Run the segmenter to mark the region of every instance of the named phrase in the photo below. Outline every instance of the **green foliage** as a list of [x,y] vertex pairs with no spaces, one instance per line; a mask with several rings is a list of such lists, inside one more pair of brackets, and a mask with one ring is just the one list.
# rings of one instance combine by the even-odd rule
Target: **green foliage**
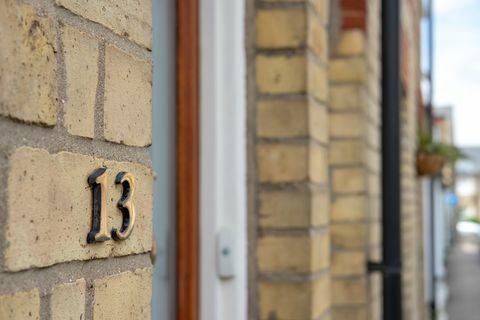
[[476,216],[469,216],[471,217],[466,217],[463,219],[462,220],[464,221],[471,222],[475,223],[480,224],[480,218]]
[[418,152],[422,152],[439,154],[443,158],[445,163],[453,165],[457,160],[467,157],[461,152],[461,150],[453,145],[446,144],[434,142],[431,135],[428,133],[420,133],[419,136],[418,148]]

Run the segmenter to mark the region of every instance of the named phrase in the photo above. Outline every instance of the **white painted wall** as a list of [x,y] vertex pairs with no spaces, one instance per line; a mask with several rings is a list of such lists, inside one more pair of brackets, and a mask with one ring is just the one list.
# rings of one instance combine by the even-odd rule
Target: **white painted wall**
[[[201,0],[200,18],[201,22],[201,178],[201,200],[200,215],[201,235],[200,252],[201,256],[200,289],[200,314],[202,320],[247,320],[247,249],[246,222],[247,218],[246,183],[246,89],[245,78],[246,74],[244,34],[244,2],[235,0]],[[216,238],[221,230],[228,230],[235,243],[232,249],[234,260],[234,278],[221,280],[217,273]]]

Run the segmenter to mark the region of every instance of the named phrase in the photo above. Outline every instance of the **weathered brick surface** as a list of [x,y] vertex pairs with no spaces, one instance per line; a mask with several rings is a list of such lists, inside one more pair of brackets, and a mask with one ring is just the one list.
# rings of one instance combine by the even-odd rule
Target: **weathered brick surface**
[[329,104],[332,110],[361,110],[364,108],[365,98],[365,89],[360,86],[356,85],[348,84],[343,84],[339,85],[334,85],[330,86]]
[[330,115],[330,121],[329,130],[331,138],[353,138],[360,137],[365,135],[366,122],[362,114],[356,113],[334,113]]
[[99,279],[94,281],[95,293],[93,316],[95,320],[109,319],[124,320],[147,320],[151,318],[151,306],[150,306],[152,290],[152,270],[148,268],[124,272],[104,278]]
[[38,123],[51,126],[56,124],[57,115],[56,64],[55,50],[56,46],[54,22],[50,17],[40,16],[30,6],[21,4],[14,0],[0,0],[0,29],[2,33],[0,39],[0,114],[24,121]]
[[278,191],[262,191],[259,196],[259,223],[261,227],[272,228],[300,228],[317,227],[326,225],[328,221],[329,211],[329,196],[327,192],[317,192],[305,190],[280,190]]
[[34,289],[27,292],[17,292],[13,294],[7,295],[0,295],[0,319],[11,320],[40,320],[40,295],[38,289]]
[[95,1],[83,0],[55,0],[58,4],[87,19],[104,25],[112,30],[119,35],[124,36],[143,46],[151,49],[152,25],[152,5],[150,0],[143,1],[139,0],[99,0]]
[[365,52],[365,34],[361,30],[355,29],[347,30],[342,33],[338,42],[336,46],[335,50],[338,55],[347,55],[345,56],[360,55]]
[[325,275],[311,282],[295,283],[271,283],[261,282],[258,286],[259,291],[260,313],[260,319],[268,319],[274,317],[278,319],[316,319],[324,313],[325,313],[330,304],[330,281],[329,276]]
[[311,138],[321,143],[326,144],[329,142],[329,122],[328,111],[326,107],[311,100],[308,107],[309,112],[308,117],[309,135],[310,133]]
[[339,251],[335,253],[332,257],[332,274],[335,278],[336,276],[343,277],[348,276],[363,275],[366,271],[366,267],[367,263],[366,254],[364,251],[358,250],[360,251]]
[[368,232],[367,230],[368,226],[362,222],[357,223],[353,223],[335,224],[331,226],[331,240],[333,248],[344,249],[365,249],[368,242]]
[[280,9],[258,10],[256,14],[256,43],[259,48],[287,48],[298,47],[304,45],[306,40],[306,24],[305,9],[301,8],[294,8],[292,9]]
[[260,92],[268,94],[291,93],[301,93],[306,91],[306,73],[305,56],[301,55],[287,56],[281,56],[259,55],[256,59],[256,77],[257,87]]
[[349,195],[343,196],[337,195],[332,202],[331,207],[331,219],[336,222],[339,221],[361,221],[366,219],[367,213],[367,200],[364,196],[360,195]]
[[108,45],[106,49],[105,66],[104,124],[105,136],[107,140],[119,143],[136,146],[147,146],[151,144],[151,132],[152,128],[151,124],[152,84],[152,66],[149,62],[140,60],[113,46]]
[[85,305],[86,283],[84,279],[80,279],[74,282],[61,284],[54,288],[51,297],[50,304],[51,316],[52,320],[72,320],[85,319]]
[[339,58],[330,60],[329,67],[329,76],[332,81],[337,82],[346,81],[357,82],[361,82],[365,81],[367,72],[366,63],[363,58],[359,57],[355,57],[353,58]]
[[259,101],[257,104],[257,135],[260,137],[285,137],[306,136],[308,131],[308,116],[307,101],[303,99],[291,99],[287,100],[273,100]]
[[[149,251],[151,247],[152,181],[152,171],[145,166],[133,163],[111,161],[73,153],[65,152],[50,154],[44,150],[22,147],[15,151],[10,158],[10,167],[8,177],[8,201],[7,224],[4,228],[7,244],[5,251],[5,268],[10,271],[22,270],[32,267],[43,267],[64,261],[83,260],[113,256],[120,256]],[[133,198],[137,216],[134,230],[127,240],[115,243],[111,240],[103,243],[87,245],[86,238],[91,226],[92,197],[87,178],[95,169],[102,166],[109,168],[109,184],[107,202],[109,226],[121,226],[122,215],[116,204],[121,195],[121,187],[114,184],[115,175],[120,171],[132,172],[136,180],[136,190]]]
[[346,304],[350,305],[361,304],[367,302],[367,283],[364,278],[359,278],[357,279],[348,279],[342,280],[338,279],[332,283],[332,302],[335,304]]
[[299,181],[305,180],[308,176],[308,146],[301,144],[266,144],[257,146],[258,171],[259,170],[258,177],[260,182],[276,182]]
[[308,89],[309,95],[320,101],[325,102],[328,100],[328,70],[323,66],[313,61],[313,59],[309,59],[308,68]]
[[258,240],[257,247],[257,254],[259,258],[259,267],[261,272],[276,272],[299,273],[304,273],[320,271],[329,266],[329,237],[327,233],[323,233],[312,237],[308,236],[289,237],[271,236],[262,237]]
[[70,134],[93,138],[94,134],[95,101],[98,82],[98,57],[99,53],[97,40],[90,36],[67,25],[63,28],[62,37],[64,52],[64,57],[66,72],[66,89],[67,99],[65,105],[65,126]]
[[366,190],[366,175],[364,169],[358,168],[345,168],[341,169],[332,169],[332,188],[334,192],[343,193],[358,193]]

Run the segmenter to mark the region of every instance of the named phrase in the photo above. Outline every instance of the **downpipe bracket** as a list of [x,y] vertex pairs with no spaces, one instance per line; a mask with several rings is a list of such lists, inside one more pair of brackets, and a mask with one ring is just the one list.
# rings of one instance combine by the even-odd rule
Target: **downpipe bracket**
[[367,269],[370,273],[379,272],[386,276],[393,275],[400,275],[402,271],[402,267],[400,266],[391,266],[387,265],[382,262],[375,262],[369,261],[367,265]]

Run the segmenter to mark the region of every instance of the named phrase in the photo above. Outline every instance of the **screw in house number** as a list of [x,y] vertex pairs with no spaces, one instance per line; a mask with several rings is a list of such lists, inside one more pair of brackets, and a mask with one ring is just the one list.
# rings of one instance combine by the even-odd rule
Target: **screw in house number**
[[119,241],[127,239],[130,235],[133,229],[135,222],[135,208],[132,200],[135,190],[135,181],[133,175],[127,172],[121,172],[116,175],[115,184],[121,184],[123,189],[121,197],[117,203],[117,205],[122,214],[122,224],[120,229],[114,228],[109,232],[108,229],[108,216],[106,203],[108,185],[107,172],[107,168],[102,167],[97,169],[89,176],[87,180],[92,190],[92,227],[87,236],[87,243],[101,242],[113,239]]

